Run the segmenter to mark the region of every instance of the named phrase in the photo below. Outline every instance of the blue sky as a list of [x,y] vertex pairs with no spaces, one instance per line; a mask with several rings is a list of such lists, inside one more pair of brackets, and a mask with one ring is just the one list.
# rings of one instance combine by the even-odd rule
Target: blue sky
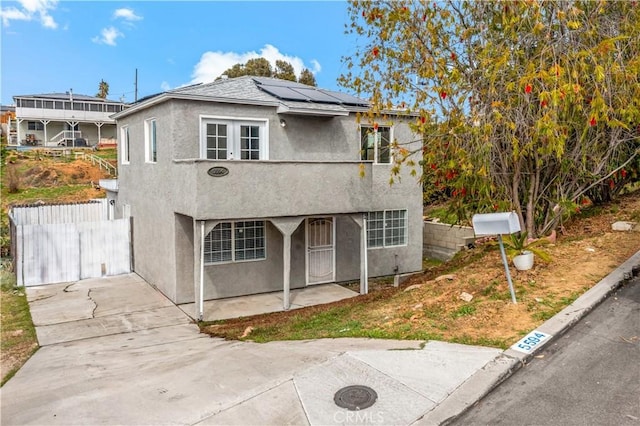
[[254,57],[265,57],[274,63],[277,58],[290,61],[298,73],[304,67],[313,70],[319,87],[340,90],[335,80],[346,70],[340,57],[353,53],[355,41],[344,35],[344,25],[348,22],[347,5],[344,1],[263,1],[259,2],[237,1],[107,1],[3,0],[1,4],[1,71],[0,92],[2,105],[13,104],[13,95],[20,95],[72,91],[78,94],[95,95],[101,78],[110,84],[109,99],[134,101],[135,70],[138,69],[138,98],[191,83],[212,81],[226,69]]

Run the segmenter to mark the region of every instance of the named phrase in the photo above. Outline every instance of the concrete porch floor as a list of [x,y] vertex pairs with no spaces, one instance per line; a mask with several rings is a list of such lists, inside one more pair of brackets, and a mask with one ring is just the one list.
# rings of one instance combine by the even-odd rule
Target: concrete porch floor
[[[203,321],[210,321],[248,316],[283,311],[283,291],[205,301]],[[359,293],[347,289],[337,284],[323,284],[290,290],[291,309],[296,309],[304,307],[329,303],[357,296]],[[197,316],[195,309],[195,303],[186,303],[177,306],[188,315],[193,318]]]

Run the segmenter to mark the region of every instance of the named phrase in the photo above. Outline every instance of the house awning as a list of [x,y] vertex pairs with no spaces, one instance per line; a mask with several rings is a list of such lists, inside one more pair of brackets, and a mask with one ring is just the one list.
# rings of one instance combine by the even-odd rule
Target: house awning
[[299,102],[288,102],[286,103],[282,103],[277,107],[277,113],[280,114],[314,116],[334,117],[341,116],[348,116],[350,111],[338,105],[318,104]]

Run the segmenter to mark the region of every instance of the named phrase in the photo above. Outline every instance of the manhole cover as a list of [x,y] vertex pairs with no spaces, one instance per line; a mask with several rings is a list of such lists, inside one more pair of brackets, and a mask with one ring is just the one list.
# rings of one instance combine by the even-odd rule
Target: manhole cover
[[343,388],[337,391],[334,397],[334,402],[340,407],[353,411],[365,409],[373,405],[377,399],[377,393],[372,389],[366,386],[360,385],[351,385]]

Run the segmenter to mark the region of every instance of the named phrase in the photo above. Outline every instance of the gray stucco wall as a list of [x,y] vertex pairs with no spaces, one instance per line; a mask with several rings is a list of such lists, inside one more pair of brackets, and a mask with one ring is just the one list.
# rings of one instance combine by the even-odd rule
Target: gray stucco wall
[[240,295],[282,290],[283,274],[283,241],[281,233],[268,221],[265,225],[266,229],[266,259],[215,265],[205,265],[204,269],[205,277],[204,296],[206,300],[236,296]]
[[[268,119],[269,147],[268,160],[324,161],[339,160],[357,160],[359,153],[353,151],[354,143],[359,144],[358,130],[353,117],[311,117],[287,115],[278,115],[275,108],[259,106],[226,104],[180,100],[172,102],[173,117],[166,117],[174,120],[173,139],[181,142],[174,144],[174,159],[192,159],[200,157],[200,117],[205,116],[225,118],[240,118],[261,120]],[[286,122],[286,128],[279,125],[282,117]]]
[[175,273],[176,293],[175,300],[181,302],[194,300],[194,226],[192,217],[175,214],[175,258],[176,266]]
[[[172,136],[173,121],[169,119],[172,109],[170,104],[164,103],[151,110],[145,110],[123,123],[119,123],[119,128],[124,124],[129,125],[130,157],[130,164],[118,164],[119,179],[118,205],[128,204],[133,221],[133,238],[134,270],[146,280],[156,286],[171,300],[178,300],[176,281],[176,210],[172,201],[184,197],[179,192],[183,190],[172,185],[172,146],[174,142]],[[149,118],[157,118],[157,163],[145,163],[144,121]],[[190,253],[181,253],[189,257]]]
[[[229,105],[176,100],[162,103],[119,120],[118,127],[129,126],[130,164],[119,164],[118,206],[130,205],[133,222],[135,271],[177,303],[194,301],[193,220],[223,220],[266,219],[284,216],[336,216],[336,281],[357,280],[360,274],[360,231],[356,223],[344,214],[391,209],[408,209],[408,246],[368,250],[369,276],[392,275],[397,262],[400,273],[420,270],[422,254],[422,193],[416,178],[409,176],[408,169],[403,169],[401,181],[389,186],[391,166],[365,163],[365,177],[359,177],[360,139],[355,116],[330,118],[283,115],[288,125],[282,129],[274,107]],[[200,119],[202,115],[268,119],[269,141],[269,160],[264,162],[200,160]],[[205,299],[282,290],[282,235],[269,223],[267,245],[267,261],[205,266]],[[304,220],[292,236],[291,288],[304,286],[306,282],[305,257],[305,231]],[[144,121],[150,118],[156,118],[158,155],[156,164],[145,163]],[[413,140],[407,125],[396,125],[393,136],[402,141]],[[219,165],[228,168],[230,173],[221,179],[208,176],[207,169]]]
[[[204,294],[205,300],[276,291],[283,291],[283,238],[279,231],[268,221],[266,221],[267,237],[266,243],[267,249],[266,259],[261,260],[205,266]],[[335,231],[335,282],[355,281],[360,279],[360,227],[349,216],[339,215],[334,217]],[[384,276],[392,274],[397,264],[399,273],[418,271],[421,267],[421,259],[411,254],[419,243],[421,230],[415,232],[416,221],[410,220],[409,227],[408,244],[404,246],[368,249],[368,268],[370,277]],[[306,287],[306,222],[302,221],[292,236],[291,270],[290,285],[292,289]],[[193,281],[177,275],[177,297],[178,303],[193,301]],[[185,261],[184,267],[187,276],[194,268]],[[182,248],[193,250],[185,244]]]

